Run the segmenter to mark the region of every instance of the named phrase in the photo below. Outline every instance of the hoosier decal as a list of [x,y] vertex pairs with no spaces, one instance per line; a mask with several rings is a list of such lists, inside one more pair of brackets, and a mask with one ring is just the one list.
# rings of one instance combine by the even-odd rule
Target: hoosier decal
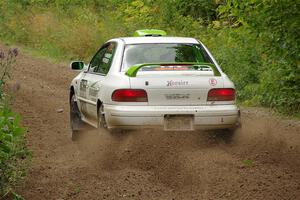
[[183,80],[179,81],[175,81],[171,80],[169,81],[167,81],[167,85],[165,86],[183,86],[188,85],[188,81],[181,81]]

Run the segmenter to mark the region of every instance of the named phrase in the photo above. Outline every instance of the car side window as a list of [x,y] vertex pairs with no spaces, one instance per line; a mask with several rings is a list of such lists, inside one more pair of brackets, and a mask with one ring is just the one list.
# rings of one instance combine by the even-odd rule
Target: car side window
[[89,69],[88,71],[92,73],[93,73],[97,72],[101,62],[101,60],[106,51],[106,47],[102,47],[96,54],[93,58],[90,63]]
[[107,74],[111,66],[112,62],[116,47],[116,44],[114,43],[110,43],[101,48],[93,58],[90,64],[89,71],[89,72],[94,73]]

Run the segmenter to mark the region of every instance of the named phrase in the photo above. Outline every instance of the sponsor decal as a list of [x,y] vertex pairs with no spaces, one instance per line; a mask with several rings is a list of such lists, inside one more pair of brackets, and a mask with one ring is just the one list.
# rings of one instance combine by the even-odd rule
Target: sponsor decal
[[188,81],[181,81],[183,80],[179,81],[175,81],[171,80],[169,81],[167,81],[167,85],[165,86],[183,86],[188,85]]
[[106,65],[109,61],[109,59],[107,58],[103,58],[102,60]]
[[97,96],[98,90],[97,88],[90,88],[89,91],[89,95],[91,96],[95,96],[93,97]]
[[109,53],[105,53],[105,57],[109,59],[112,58],[112,54]]
[[82,79],[80,83],[80,90],[86,91],[87,85],[87,80]]
[[92,83],[89,89],[89,95],[92,96],[96,97],[100,89],[97,85],[98,82],[94,82],[93,85]]
[[86,98],[84,97],[86,97],[87,85],[87,80],[82,79],[80,83],[80,89],[79,96]]
[[217,80],[215,78],[211,78],[209,79],[209,83],[212,87],[213,86],[217,85]]

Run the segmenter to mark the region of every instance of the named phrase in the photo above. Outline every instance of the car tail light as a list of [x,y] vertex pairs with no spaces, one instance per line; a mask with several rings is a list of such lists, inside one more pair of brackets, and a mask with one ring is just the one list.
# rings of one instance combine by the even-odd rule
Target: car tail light
[[234,101],[235,99],[235,89],[229,88],[218,88],[216,89],[212,89],[208,92],[208,96],[207,101]]
[[147,94],[145,90],[141,89],[117,89],[119,90],[115,90],[112,95],[112,99],[113,101],[122,102],[148,102]]

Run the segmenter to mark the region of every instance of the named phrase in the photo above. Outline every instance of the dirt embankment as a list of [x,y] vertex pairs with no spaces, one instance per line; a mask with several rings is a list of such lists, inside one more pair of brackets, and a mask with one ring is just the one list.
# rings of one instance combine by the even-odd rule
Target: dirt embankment
[[[13,108],[23,116],[23,123],[28,128],[27,139],[29,148],[33,153],[33,160],[25,182],[17,189],[27,200],[52,199],[56,200],[69,199],[159,199],[163,200],[174,199],[209,199],[213,200],[230,199],[276,199],[297,200],[300,196],[300,121],[284,120],[273,117],[265,111],[258,109],[242,110],[242,117],[243,127],[233,135],[224,135],[216,133],[199,132],[195,133],[185,132],[137,131],[122,135],[112,135],[105,131],[99,132],[91,130],[85,132],[77,143],[70,140],[68,97],[68,90],[69,84],[75,73],[71,72],[66,65],[57,64],[25,55],[20,55],[18,63],[13,72],[13,79],[10,83],[11,87],[17,80],[21,87],[16,93]],[[56,111],[63,108],[63,112]]]

